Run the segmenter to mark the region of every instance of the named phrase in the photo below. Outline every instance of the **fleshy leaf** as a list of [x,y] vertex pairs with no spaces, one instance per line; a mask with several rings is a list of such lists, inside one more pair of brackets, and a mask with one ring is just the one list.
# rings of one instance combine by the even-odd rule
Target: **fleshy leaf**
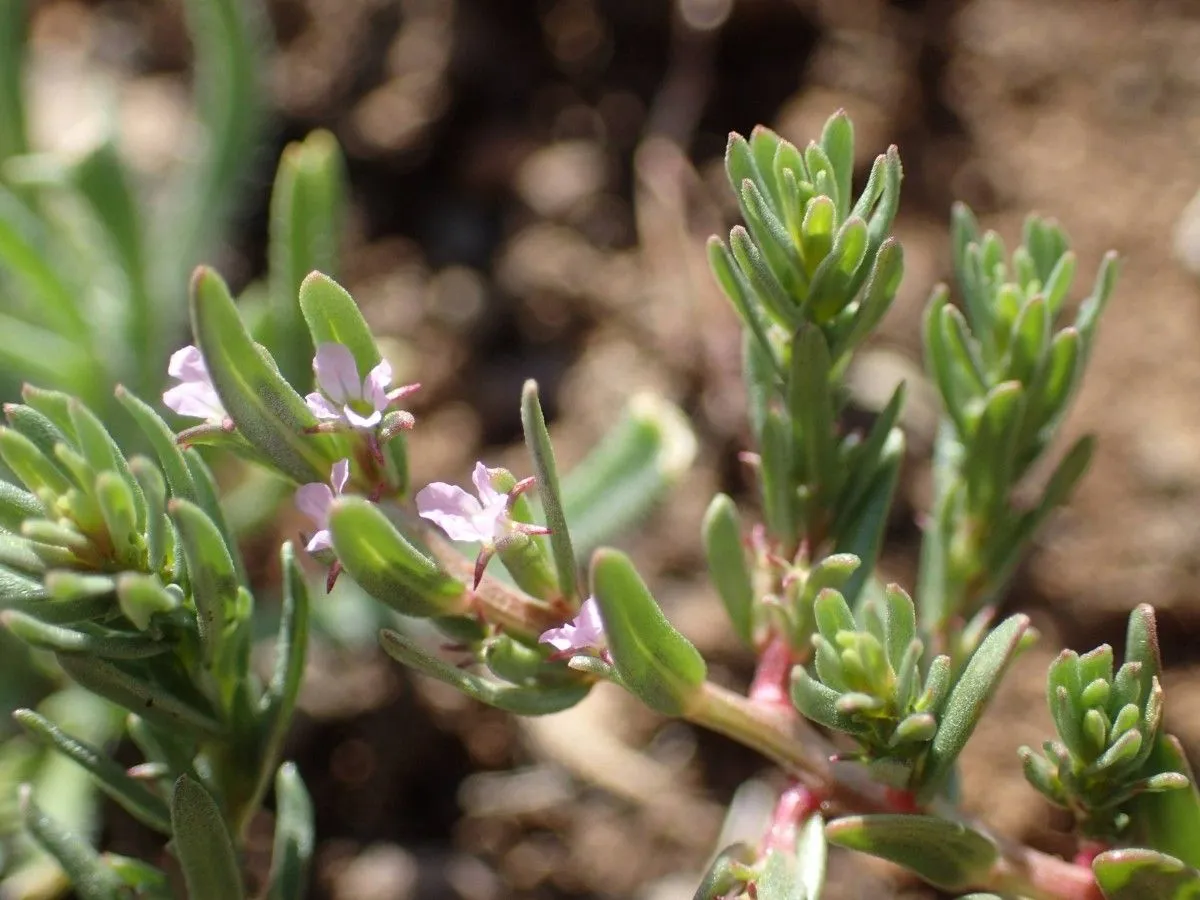
[[198,506],[183,500],[173,500],[167,505],[171,516],[177,526],[187,563],[196,610],[196,619],[206,665],[213,666],[220,658],[227,622],[236,599],[238,588],[238,580],[226,544],[215,525]]
[[616,550],[602,549],[594,553],[591,571],[592,594],[599,606],[612,659],[622,683],[650,707],[666,715],[679,715],[703,685],[707,672],[706,664],[696,648],[669,623],[628,557]]
[[144,784],[128,775],[122,767],[95,747],[66,733],[44,717],[31,710],[21,709],[12,714],[30,737],[47,747],[52,747],[85,769],[104,792],[142,823],[164,834],[171,834],[171,825],[167,804]]
[[1192,782],[1188,787],[1168,791],[1143,793],[1132,799],[1126,808],[1130,817],[1130,836],[1133,842],[1176,857],[1189,866],[1200,868],[1200,797],[1193,772],[1179,742],[1173,735],[1160,733],[1142,771],[1147,775],[1166,772],[1182,773]]
[[303,400],[265,359],[251,340],[223,281],[214,271],[200,267],[192,278],[191,303],[193,329],[213,383],[226,410],[244,437],[275,464],[280,470],[299,483],[323,482],[333,461],[339,458],[330,440],[324,436],[304,434],[305,430],[316,425],[316,419]]
[[185,773],[176,781],[170,807],[173,841],[182,870],[190,900],[240,900],[244,895],[244,888],[233,841],[219,807],[211,794],[198,782]]
[[737,507],[731,498],[724,494],[717,494],[706,512],[703,524],[704,545],[710,575],[738,637],[746,645],[752,644],[754,589],[743,541]]
[[868,853],[901,865],[936,887],[950,891],[968,888],[985,876],[997,858],[997,848],[988,838],[962,824],[932,816],[887,814],[841,818],[826,825],[826,836],[832,844]]
[[[280,559],[283,578],[280,622],[274,648],[274,667],[265,692],[259,703],[259,720],[261,729],[258,782],[254,792],[255,802],[246,805],[253,810],[265,790],[280,756],[292,717],[302,681],[309,635],[310,599],[304,575],[297,562],[291,541],[281,546]],[[276,772],[276,784],[282,778],[285,765]],[[299,778],[293,768],[291,776],[299,783]]]
[[504,684],[473,674],[431,655],[408,637],[390,629],[380,631],[380,643],[386,653],[399,662],[456,688],[476,700],[518,715],[530,716],[556,713],[572,707],[586,696],[591,686],[586,682],[546,687],[522,687]]
[[449,575],[407,541],[378,508],[365,499],[347,495],[336,502],[330,515],[329,524],[337,557],[348,573],[375,599],[405,615],[424,617],[463,615],[470,609],[470,594],[462,583]]
[[226,729],[211,711],[200,706],[198,701],[181,698],[155,682],[125,670],[115,663],[91,657],[59,653],[56,658],[66,673],[82,687],[161,726],[207,737],[222,737]]
[[538,489],[550,534],[550,542],[560,592],[572,609],[578,608],[579,602],[578,577],[574,551],[568,526],[555,458],[539,397],[537,383],[529,379],[522,389],[521,418],[527,448],[534,463]]
[[20,801],[24,827],[37,843],[56,860],[70,879],[72,888],[80,900],[115,900],[121,896],[122,886],[120,879],[82,837],[72,833],[44,813],[32,800],[29,785],[21,788]]
[[1098,884],[1108,900],[1196,900],[1200,895],[1200,872],[1173,857],[1146,849],[1118,849],[1099,854],[1092,864]]
[[1027,616],[1018,614],[1008,618],[987,636],[972,656],[948,696],[940,717],[938,731],[929,747],[923,785],[918,799],[925,801],[935,796],[949,778],[956,759],[966,744],[986,705],[990,700],[1030,623]]
[[314,271],[305,277],[299,288],[299,303],[314,344],[337,343],[347,347],[353,356],[361,377],[370,372],[382,359],[373,336],[355,301],[344,288],[327,275]]
[[309,867],[315,843],[314,823],[312,802],[294,763],[288,762],[280,766],[275,778],[276,813],[275,832],[269,885],[266,896],[271,900],[303,900],[307,892]]
[[[346,170],[338,143],[330,132],[317,129],[302,140],[288,144],[281,154],[270,202],[269,255],[269,288],[271,308],[270,345],[280,360],[280,367],[290,382],[299,389],[310,383],[313,341],[335,340],[350,347],[364,373],[379,361],[368,362],[359,356],[354,345],[338,338],[317,337],[309,321],[307,334],[301,314],[304,305],[302,281],[315,270],[335,275],[343,215]],[[301,297],[300,309],[296,303],[298,291]]]

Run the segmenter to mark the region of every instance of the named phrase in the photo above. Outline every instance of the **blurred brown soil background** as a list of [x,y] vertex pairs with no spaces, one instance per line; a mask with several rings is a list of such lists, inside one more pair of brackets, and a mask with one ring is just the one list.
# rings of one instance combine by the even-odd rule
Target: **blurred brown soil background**
[[[527,472],[519,444],[518,389],[526,376],[540,379],[563,463],[581,457],[636,390],[657,390],[689,411],[702,442],[695,469],[627,545],[675,619],[712,660],[716,678],[744,685],[750,666],[723,623],[699,556],[699,518],[715,489],[747,497],[748,483],[735,458],[744,441],[736,321],[706,274],[703,239],[732,225],[736,211],[720,165],[727,133],[765,123],[803,144],[839,106],[855,121],[862,172],[889,143],[898,143],[906,170],[900,220],[908,270],[898,302],[851,377],[858,404],[868,411],[899,377],[910,379],[909,465],[883,565],[887,576],[912,587],[936,408],[921,373],[918,320],[931,287],[949,275],[946,225],[951,201],[964,199],[1013,246],[1029,210],[1059,218],[1080,254],[1078,301],[1105,249],[1124,256],[1121,281],[1065,435],[1099,432],[1100,453],[1073,503],[1045,531],[1009,593],[1008,607],[1031,612],[1044,638],[1015,668],[963,761],[968,803],[1000,830],[1070,854],[1064,824],[1022,780],[1014,750],[1051,734],[1042,691],[1044,668],[1060,647],[1120,646],[1127,610],[1145,600],[1158,607],[1167,673],[1167,722],[1193,752],[1200,746],[1200,603],[1200,286],[1181,260],[1200,268],[1200,225],[1188,226],[1184,208],[1200,186],[1200,3],[1145,0],[509,0],[270,0],[277,47],[269,51],[272,144],[249,160],[241,214],[215,264],[237,285],[262,273],[269,184],[279,149],[316,126],[332,129],[347,152],[354,204],[341,273],[408,379],[422,381],[412,462],[417,480],[463,481],[476,457]],[[572,713],[522,724],[410,676],[370,647],[350,650],[316,642],[290,755],[298,761],[318,808],[314,898],[420,900],[596,897],[689,898],[717,834],[723,808],[742,779],[772,773],[754,754],[647,714],[614,692],[600,691]],[[44,2],[36,6],[33,79],[41,131],[61,145],[83,126],[96,78],[118,84],[125,154],[151,183],[186,149],[189,48],[177,1]],[[925,895],[892,869],[834,854],[829,898]],[[116,849],[154,852],[132,825],[111,809],[104,839]],[[289,519],[262,546],[296,529]]]

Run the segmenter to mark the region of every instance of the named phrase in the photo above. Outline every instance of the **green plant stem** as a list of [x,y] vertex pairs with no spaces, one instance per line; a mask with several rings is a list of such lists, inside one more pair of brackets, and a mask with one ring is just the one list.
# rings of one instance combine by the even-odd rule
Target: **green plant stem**
[[[760,704],[716,684],[706,681],[682,714],[689,722],[723,734],[762,753],[842,812],[861,814],[897,811],[886,787],[871,780],[861,766],[834,767],[829,760],[836,748],[788,706]],[[1038,900],[1104,900],[1090,870],[1017,843],[997,839],[1000,856],[987,882],[976,887],[1013,893]],[[962,818],[951,807],[938,804],[926,811],[949,818]]]

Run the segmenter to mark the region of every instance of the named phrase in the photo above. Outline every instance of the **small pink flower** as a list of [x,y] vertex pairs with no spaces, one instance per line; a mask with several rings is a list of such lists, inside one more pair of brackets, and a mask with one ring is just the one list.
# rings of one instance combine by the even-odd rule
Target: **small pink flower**
[[478,497],[474,497],[458,486],[440,482],[431,483],[417,494],[416,499],[419,515],[439,526],[452,540],[478,542],[489,546],[509,532],[512,523],[508,495],[500,493],[491,484],[489,471],[482,462],[476,462],[472,478]]
[[311,537],[306,546],[307,552],[311,554],[332,548],[332,541],[329,529],[329,518],[334,502],[341,496],[349,477],[349,459],[343,459],[333,465],[330,483],[309,483],[301,486],[296,492],[295,501],[297,508],[312,520],[318,529]]
[[475,498],[458,486],[440,482],[431,483],[421,490],[415,498],[420,516],[432,522],[444,531],[451,540],[481,543],[482,547],[476,561],[474,587],[478,586],[487,563],[496,550],[499,542],[512,535],[521,534],[533,535],[550,533],[543,527],[516,521],[511,516],[511,504],[514,498],[533,484],[532,478],[520,482],[507,494],[499,492],[492,486],[490,472],[482,462],[476,462],[472,478],[477,494]]
[[200,350],[192,344],[177,351],[169,359],[168,374],[180,382],[162,394],[164,404],[178,414],[183,416],[201,418],[212,424],[223,424],[228,416],[213,384]]
[[372,369],[365,380],[361,379],[354,356],[345,345],[327,342],[318,345],[313,364],[318,390],[306,395],[306,402],[310,409],[319,419],[344,421],[354,428],[373,429],[381,422],[384,413],[390,405],[415,391],[420,385],[407,385],[388,391],[393,375],[391,365],[384,359]]
[[539,643],[547,643],[560,653],[584,653],[592,651],[603,651],[606,645],[606,639],[598,605],[593,597],[588,597],[581,606],[577,615],[573,620],[558,627],[547,630],[539,638]]

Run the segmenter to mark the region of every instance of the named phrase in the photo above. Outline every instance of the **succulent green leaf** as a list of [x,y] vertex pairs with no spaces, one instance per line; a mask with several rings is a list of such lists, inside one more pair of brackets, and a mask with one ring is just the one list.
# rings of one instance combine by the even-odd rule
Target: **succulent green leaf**
[[266,456],[284,473],[299,483],[324,482],[336,454],[335,443],[325,436],[306,434],[305,430],[316,425],[316,420],[304,401],[262,355],[247,333],[225,284],[214,271],[200,267],[192,278],[191,311],[194,333],[213,382],[226,410],[246,440]]
[[0,528],[12,531],[19,530],[21,523],[28,518],[45,516],[45,511],[42,505],[34,495],[9,482],[0,480]]
[[1161,663],[1154,610],[1149,604],[1141,603],[1131,612],[1127,628],[1125,654],[1125,661],[1139,663],[1141,668],[1136,671],[1141,685],[1141,697],[1150,696],[1152,682],[1156,678],[1161,678]]
[[24,434],[14,428],[0,428],[0,458],[31,492],[47,491],[57,495],[65,494],[72,486],[71,482],[51,457],[46,456],[38,446]]
[[598,604],[614,666],[623,684],[650,707],[666,715],[681,715],[699,692],[707,674],[706,664],[696,648],[669,623],[628,557],[616,550],[602,548],[594,554],[591,569],[592,594]]
[[962,824],[932,816],[891,814],[847,817],[830,822],[826,827],[826,837],[832,844],[860,851],[891,861],[913,872],[932,885],[950,891],[966,889],[983,878],[996,860],[999,851],[990,839]]
[[763,508],[763,516],[769,532],[778,541],[785,544],[794,542],[796,530],[795,476],[794,467],[791,427],[777,410],[769,409],[765,412],[759,444],[760,462],[759,477]]
[[1028,617],[1018,614],[1008,618],[987,636],[972,656],[950,693],[941,714],[937,733],[929,747],[923,785],[918,798],[926,801],[936,795],[949,778],[956,759],[966,744],[987,703],[991,698],[1030,623]]
[[812,721],[829,728],[853,735],[862,735],[869,732],[869,727],[856,720],[853,716],[839,706],[839,702],[843,694],[817,681],[807,674],[803,666],[797,666],[793,671],[790,688],[790,696],[793,704],[801,714]]
[[155,452],[173,497],[196,502],[197,498],[196,489],[189,472],[182,451],[176,443],[174,434],[165,421],[147,404],[122,386],[118,385],[115,392],[116,398],[132,417],[145,435]]
[[902,280],[904,268],[903,246],[894,237],[888,237],[882,242],[869,268],[865,263],[859,267],[857,275],[847,290],[857,290],[857,282],[867,275],[866,286],[860,297],[858,308],[851,327],[844,337],[834,344],[832,355],[836,359],[855,347],[874,331],[893,302]]
[[141,659],[165,653],[173,648],[169,641],[157,641],[143,635],[118,633],[93,634],[49,623],[17,610],[0,611],[0,622],[14,634],[31,646],[63,653],[86,654],[109,659]]
[[893,428],[889,433],[880,455],[880,464],[857,506],[852,507],[844,520],[840,516],[835,522],[833,530],[837,537],[836,549],[838,553],[852,554],[861,560],[862,564],[843,588],[844,594],[849,601],[855,601],[872,571],[878,559],[905,453],[905,436],[899,428]]
[[185,699],[153,680],[122,668],[119,664],[94,657],[71,654],[59,654],[55,657],[67,675],[84,688],[163,727],[211,738],[222,738],[226,729],[213,712],[204,706],[201,697]]
[[559,588],[564,598],[573,608],[577,608],[579,600],[576,560],[564,506],[563,492],[558,478],[557,465],[540,401],[536,381],[528,380],[522,389],[521,418],[527,448],[533,461],[541,503],[545,514]]
[[793,298],[775,276],[760,250],[745,227],[738,225],[731,230],[729,238],[730,249],[740,274],[762,308],[779,324],[794,332],[804,322],[801,309]]
[[363,498],[345,496],[336,503],[329,518],[335,553],[346,571],[375,599],[403,614],[418,617],[430,617],[466,614],[470,608],[471,598],[463,584],[443,571],[438,565],[415,548],[392,524],[380,509]]
[[[334,340],[351,348],[361,372],[367,372],[374,364],[358,354],[351,343],[337,338],[317,337],[310,322],[307,334],[300,313],[304,305],[302,282],[314,270],[335,274],[343,215],[345,184],[344,160],[336,140],[327,130],[311,132],[303,141],[288,144],[281,155],[270,202],[269,255],[269,291],[271,307],[271,344],[281,362],[281,370],[294,386],[306,385],[311,377],[313,341]],[[298,290],[301,294],[301,304],[298,310],[296,300]]]
[[22,821],[26,831],[38,845],[57,861],[69,879],[74,893],[82,900],[118,900],[123,894],[121,880],[113,870],[107,866],[85,839],[71,832],[45,814],[32,800],[29,785],[21,787],[20,800]]
[[838,229],[832,248],[813,273],[809,290],[808,308],[814,320],[821,323],[828,322],[854,300],[860,280],[856,276],[864,262],[868,248],[868,227],[862,219],[850,218]]
[[702,525],[704,544],[710,576],[738,637],[746,645],[751,645],[753,640],[753,620],[755,593],[749,564],[743,542],[741,522],[736,505],[726,494],[717,494],[709,506]]
[[409,637],[388,628],[380,631],[380,642],[384,651],[395,660],[453,687],[470,697],[483,703],[518,715],[531,716],[552,714],[572,707],[586,696],[591,684],[582,681],[569,684],[559,684],[551,686],[523,687],[503,684],[466,671],[429,654]]
[[825,123],[820,140],[820,145],[831,165],[837,189],[838,211],[838,223],[845,221],[849,213],[852,189],[852,178],[854,170],[854,129],[849,116],[843,110],[839,110]]
[[765,321],[758,307],[751,288],[740,272],[728,247],[716,236],[709,238],[707,249],[709,265],[720,286],[749,332],[757,342],[761,351],[778,372],[780,367],[767,334],[769,322]]
[[789,297],[794,298],[793,302],[804,296],[808,280],[803,268],[803,264],[785,225],[770,207],[755,182],[747,180],[742,183],[740,190],[741,206],[749,232],[771,274]]
[[327,275],[314,271],[307,275],[299,287],[299,303],[314,344],[332,342],[346,346],[354,357],[362,378],[382,360],[375,340],[355,301],[344,288]]
[[1018,474],[1015,470],[1014,460],[1017,449],[1016,441],[1024,408],[1024,390],[1018,382],[1005,382],[994,387],[989,391],[977,427],[968,444],[965,464],[968,497],[972,510],[986,522],[998,518],[1007,502],[1009,491]]
[[244,888],[233,840],[217,802],[201,783],[184,774],[176,781],[170,804],[170,813],[174,846],[182,869],[190,900],[240,900],[244,895]]
[[189,571],[191,589],[196,608],[196,618],[206,666],[212,667],[220,657],[226,629],[237,596],[238,580],[227,546],[216,526],[203,510],[188,501],[175,499],[169,502],[168,510],[178,530]]
[[814,509],[824,512],[825,504],[835,496],[840,486],[842,472],[838,461],[834,416],[834,401],[831,390],[831,363],[828,347],[819,328],[808,324],[798,332],[793,343],[789,398],[789,412],[793,427],[793,444],[804,454],[806,481],[811,491]]
[[156,576],[133,572],[126,572],[117,577],[117,596],[122,613],[140,630],[147,630],[154,615],[169,613],[181,605],[179,597],[171,591],[167,590]]
[[275,777],[276,817],[271,869],[266,897],[270,900],[303,900],[307,893],[309,867],[315,844],[315,828],[312,802],[294,763],[288,762],[280,766]]
[[1200,872],[1171,856],[1147,849],[1113,849],[1097,856],[1092,865],[1098,883],[1107,900],[1195,900],[1200,897]]
[[29,709],[20,709],[12,714],[29,736],[42,745],[56,750],[79,765],[90,774],[100,789],[142,823],[164,834],[172,834],[168,805],[142,782],[128,775],[121,766],[94,746],[63,731],[46,718]]
[[1111,251],[1105,255],[1099,268],[1091,294],[1081,304],[1076,317],[1075,325],[1083,337],[1086,350],[1090,353],[1099,319],[1110,299],[1118,277],[1119,261],[1116,253]]
[[1188,866],[1200,867],[1200,793],[1197,789],[1195,777],[1179,742],[1173,735],[1159,734],[1144,764],[1143,773],[1182,773],[1191,783],[1185,788],[1160,792],[1142,793],[1132,799],[1125,808],[1130,817],[1130,839],[1137,844],[1177,857]]
[[716,856],[706,872],[694,896],[694,900],[722,900],[733,892],[745,886],[753,877],[752,865],[756,856],[754,848],[745,843],[736,843],[725,848]]

